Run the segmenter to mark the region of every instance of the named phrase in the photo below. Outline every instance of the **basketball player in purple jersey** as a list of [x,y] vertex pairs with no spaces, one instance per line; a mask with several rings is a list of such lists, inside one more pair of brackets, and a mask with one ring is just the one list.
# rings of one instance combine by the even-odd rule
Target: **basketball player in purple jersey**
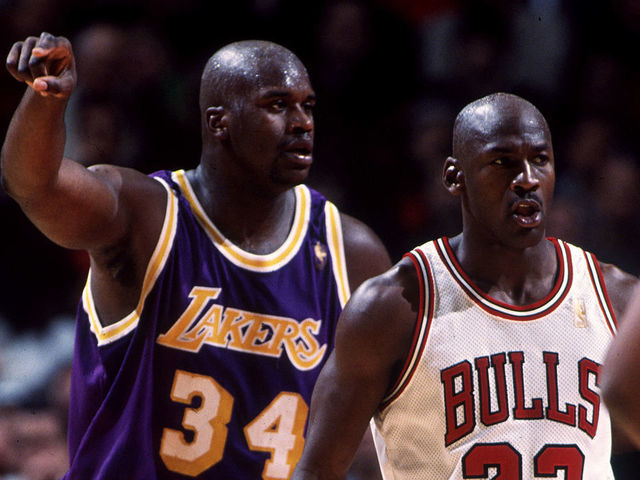
[[318,193],[303,185],[312,162],[315,96],[305,68],[295,54],[276,44],[259,41],[238,42],[224,47],[212,56],[203,71],[200,94],[202,152],[199,165],[193,171],[157,172],[149,177],[134,170],[105,165],[86,168],[62,156],[65,141],[64,110],[77,81],[70,41],[44,33],[13,45],[6,62],[12,76],[29,85],[8,129],[2,152],[2,178],[5,188],[43,233],[61,246],[89,251],[92,266],[78,311],[69,426],[70,467],[66,479],[289,479],[302,451],[312,388],[332,348],[337,319],[352,289],[390,266],[388,255],[378,238],[365,225],[341,213]]
[[608,345],[616,329],[616,319],[638,279],[613,266],[598,262],[593,255],[558,239],[544,237],[555,182],[554,157],[549,128],[542,114],[530,103],[514,95],[499,93],[482,98],[466,106],[456,118],[453,134],[453,156],[446,159],[443,170],[443,185],[461,201],[463,232],[452,238],[444,237],[417,247],[387,272],[366,282],[351,298],[339,322],[335,349],[315,385],[307,444],[294,479],[342,479],[371,417],[384,478],[396,480],[490,478],[505,480],[552,478],[604,480],[614,478],[610,464],[611,426],[599,389],[600,371]]

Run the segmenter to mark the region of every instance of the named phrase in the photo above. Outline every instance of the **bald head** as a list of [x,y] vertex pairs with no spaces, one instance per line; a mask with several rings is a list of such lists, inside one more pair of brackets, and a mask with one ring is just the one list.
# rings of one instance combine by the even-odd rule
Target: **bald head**
[[495,93],[474,101],[463,108],[456,118],[453,131],[453,156],[462,160],[466,155],[467,150],[478,142],[485,142],[492,138],[499,132],[503,133],[510,130],[510,126],[517,127],[528,127],[523,130],[538,129],[550,139],[550,133],[548,125],[543,115],[533,104],[516,95],[505,93]]
[[255,40],[236,42],[228,45],[215,52],[208,61],[204,69],[201,80],[200,97],[200,107],[202,112],[211,105],[230,107],[236,102],[246,96],[247,92],[269,86],[275,86],[280,85],[287,86],[303,79],[308,80],[308,75],[306,69],[300,60],[289,50],[277,44],[271,42]]

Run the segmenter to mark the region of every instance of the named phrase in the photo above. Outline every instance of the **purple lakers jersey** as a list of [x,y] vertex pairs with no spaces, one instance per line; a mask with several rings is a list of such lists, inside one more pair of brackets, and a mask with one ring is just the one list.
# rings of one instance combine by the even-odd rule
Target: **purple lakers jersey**
[[266,255],[250,254],[228,241],[205,214],[183,171],[152,174],[169,192],[163,229],[147,268],[137,308],[115,324],[103,326],[94,304],[89,276],[78,311],[69,426],[70,469],[66,479],[250,479],[288,479],[302,452],[311,394],[317,377],[332,348],[336,322],[350,293],[345,266],[339,211],[319,194],[302,185],[295,188],[296,212],[287,240],[275,251]]

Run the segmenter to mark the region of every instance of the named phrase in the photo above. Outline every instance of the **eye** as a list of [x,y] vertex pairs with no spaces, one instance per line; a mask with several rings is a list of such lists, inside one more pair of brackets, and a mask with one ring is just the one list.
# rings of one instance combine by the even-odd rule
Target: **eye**
[[286,107],[286,102],[282,99],[277,99],[270,103],[268,106],[269,109],[274,112],[280,112],[284,111]]
[[532,159],[532,163],[536,164],[537,165],[542,165],[546,164],[549,160],[549,159],[546,155],[542,154],[540,154],[538,155]]
[[501,158],[494,159],[492,162],[493,165],[502,166],[506,165],[508,161],[509,160],[505,157],[501,157]]
[[315,103],[313,102],[305,102],[303,105],[304,110],[308,112],[312,112],[313,111],[315,107]]

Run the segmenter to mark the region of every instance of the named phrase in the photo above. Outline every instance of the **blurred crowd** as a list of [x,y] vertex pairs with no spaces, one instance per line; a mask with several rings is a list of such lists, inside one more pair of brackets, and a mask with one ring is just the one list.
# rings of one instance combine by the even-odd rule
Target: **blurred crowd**
[[[315,162],[309,182],[346,212],[367,222],[386,243],[394,260],[417,244],[440,235],[453,235],[460,230],[459,207],[440,184],[441,165],[451,149],[451,130],[456,112],[469,101],[496,91],[514,92],[534,102],[548,119],[553,135],[558,183],[549,233],[591,250],[603,261],[613,262],[638,276],[640,261],[634,246],[640,227],[635,209],[640,207],[640,58],[635,51],[640,40],[640,0],[304,0],[237,0],[230,2],[198,0],[0,0],[0,53],[8,52],[13,42],[46,31],[72,40],[80,79],[67,111],[67,156],[87,165],[108,162],[147,171],[195,167],[200,155],[198,85],[202,66],[213,51],[231,41],[250,38],[273,40],[293,50],[308,67],[317,96]],[[32,226],[13,201],[0,191],[0,216],[3,226],[0,252],[0,479],[26,480],[57,478],[66,461],[64,448],[65,408],[74,313],[89,265],[85,253],[57,248]],[[24,89],[8,73],[0,74],[0,134],[2,138]],[[38,459],[16,454],[17,449],[39,453]]]

